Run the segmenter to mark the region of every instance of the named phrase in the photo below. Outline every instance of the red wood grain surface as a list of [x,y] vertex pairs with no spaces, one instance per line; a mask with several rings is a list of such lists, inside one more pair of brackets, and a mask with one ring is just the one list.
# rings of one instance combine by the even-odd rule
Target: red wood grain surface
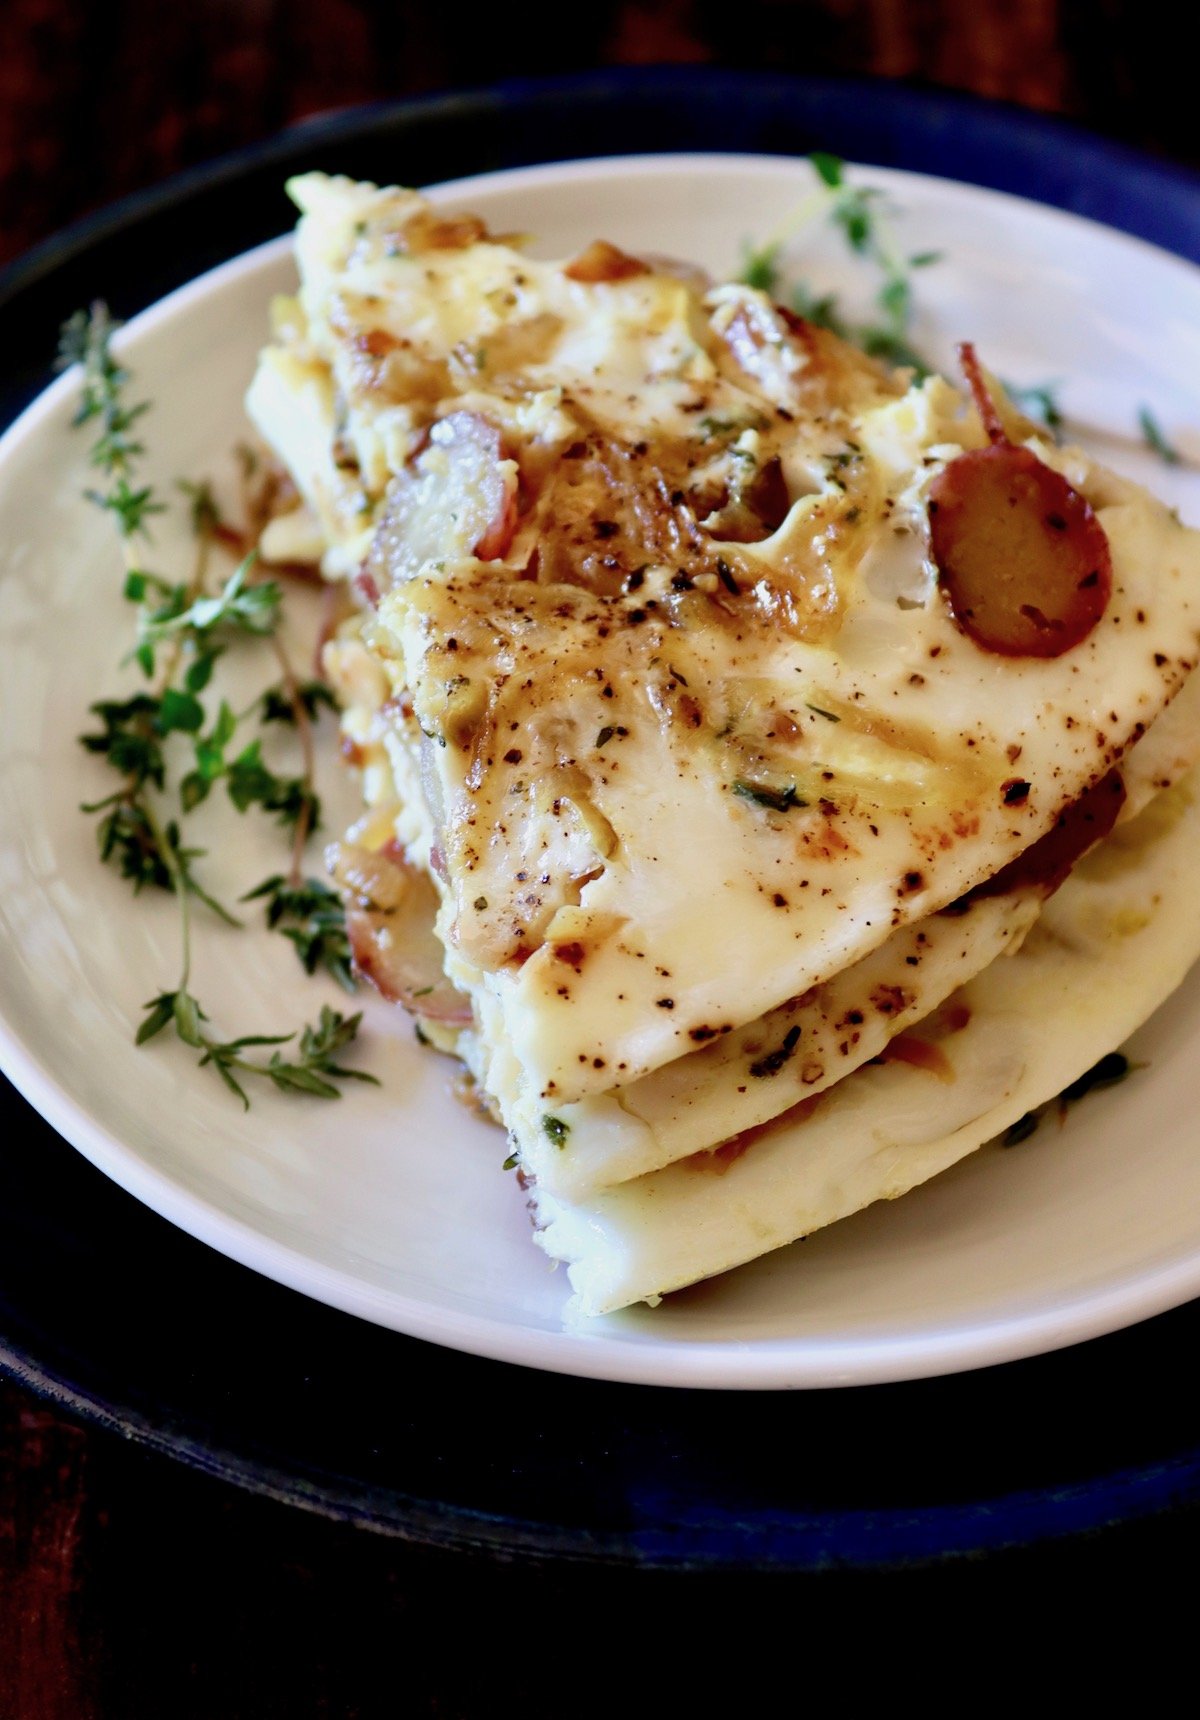
[[0,7],[0,257],[12,255],[81,212],[199,161],[265,136],[307,115],[363,101],[607,63],[703,62],[815,73],[867,73],[945,85],[1068,115],[1178,158],[1200,161],[1200,137],[1192,120],[1192,56],[1170,50],[1170,13],[1151,0],[813,0],[740,0],[735,7],[708,0],[602,0],[572,9],[569,31],[559,0],[526,0],[517,19],[507,8],[473,9],[469,22],[455,8],[352,0],[108,0],[4,0]]

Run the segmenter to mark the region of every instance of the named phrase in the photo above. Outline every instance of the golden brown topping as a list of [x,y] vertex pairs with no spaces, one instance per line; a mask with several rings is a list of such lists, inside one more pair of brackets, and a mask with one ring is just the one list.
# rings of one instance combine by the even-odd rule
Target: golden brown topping
[[650,273],[645,263],[625,253],[607,241],[597,239],[564,266],[563,272],[569,279],[588,284],[614,282]]
[[414,255],[436,250],[459,250],[487,240],[489,236],[486,224],[481,218],[471,215],[453,217],[439,216],[433,209],[422,209],[413,215],[398,229],[386,235],[389,250],[399,254]]
[[703,522],[705,529],[723,540],[735,542],[757,542],[773,534],[782,525],[791,505],[780,458],[776,454],[760,464],[752,460],[737,462],[733,480],[722,501]]

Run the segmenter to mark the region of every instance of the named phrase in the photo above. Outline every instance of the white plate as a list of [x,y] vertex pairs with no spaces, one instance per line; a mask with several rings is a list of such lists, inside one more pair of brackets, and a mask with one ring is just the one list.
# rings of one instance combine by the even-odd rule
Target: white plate
[[[127,687],[116,666],[129,641],[118,554],[109,522],[85,502],[87,434],[69,429],[76,384],[62,378],[0,440],[0,1055],[8,1075],[73,1145],[143,1202],[226,1254],[318,1299],[409,1334],[513,1362],[618,1380],[728,1387],[814,1386],[916,1377],[1027,1355],[1119,1327],[1200,1292],[1199,976],[1137,1036],[1146,1071],[1013,1152],[989,1147],[934,1183],[660,1306],[608,1319],[582,1335],[561,1328],[567,1280],[535,1249],[501,1134],[469,1117],[449,1094],[449,1064],[415,1046],[406,1019],[370,998],[363,1060],[384,1082],[327,1105],[257,1091],[248,1116],[180,1045],[132,1046],[144,999],[176,983],[176,912],[170,899],[140,898],[95,859],[93,830],[76,805],[105,791],[103,768],[76,745],[88,702]],[[973,337],[988,365],[1017,383],[1067,379],[1062,398],[1101,454],[1200,520],[1200,476],[1164,465],[1138,445],[1136,411],[1145,402],[1185,448],[1199,452],[1200,347],[1200,271],[1131,238],[1006,196],[897,172],[865,170],[858,177],[890,193],[904,250],[946,254],[918,277],[917,343],[948,365],[955,339]],[[600,161],[511,172],[442,188],[437,196],[478,210],[498,229],[534,230],[546,254],[566,254],[601,232],[628,247],[692,257],[723,273],[736,267],[746,238],[764,236],[810,182],[805,164],[763,157],[679,157]],[[226,264],[134,320],[119,347],[155,408],[145,422],[153,478],[229,473],[229,447],[245,432],[240,400],[265,333],[267,299],[293,280],[286,240]],[[285,941],[202,925],[194,988],[228,1033],[292,1028],[341,996],[331,984],[304,980]],[[213,888],[232,899],[278,865],[279,846],[260,816],[217,812],[205,827]],[[813,234],[795,259],[817,286],[862,291],[862,273],[828,234]],[[152,565],[178,570],[187,534],[175,519],[157,530]],[[353,804],[330,759],[326,790]]]

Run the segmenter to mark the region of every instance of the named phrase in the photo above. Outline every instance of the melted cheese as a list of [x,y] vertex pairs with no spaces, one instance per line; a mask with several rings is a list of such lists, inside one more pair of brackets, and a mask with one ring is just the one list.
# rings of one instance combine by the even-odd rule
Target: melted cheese
[[877,1200],[896,1198],[953,1164],[1057,1094],[1125,1040],[1173,991],[1200,954],[1200,898],[1195,889],[1194,857],[1200,837],[1200,803],[1191,782],[1172,791],[1098,849],[1068,880],[1014,958],[994,964],[954,996],[944,1013],[919,1031],[937,1050],[941,1064],[893,1061],[861,1070],[836,1085],[799,1121],[784,1121],[738,1150],[709,1153],[573,1205],[535,1190],[539,1241],[549,1254],[569,1262],[577,1313],[596,1315],[715,1274],[810,1233]]
[[[986,440],[973,410],[940,378],[912,386],[743,286],[717,287],[599,246],[567,264],[534,261],[469,217],[441,217],[416,195],[309,175],[298,181],[300,295],[280,303],[247,405],[297,482],[329,576],[354,577],[371,610],[362,638],[332,648],[352,705],[345,724],[363,761],[372,843],[399,838],[413,862],[437,873],[447,975],[474,1003],[473,1028],[441,1031],[498,1104],[536,1189],[548,1250],[570,1260],[585,1307],[596,1311],[717,1269],[895,1189],[861,1141],[837,1139],[839,1193],[808,1183],[787,1141],[825,1141],[823,1120],[751,1134],[795,1106],[856,1120],[861,1094],[917,1094],[932,1067],[860,1068],[971,976],[970,1007],[1009,995],[999,978],[1038,911],[1033,891],[974,903],[963,921],[937,914],[1021,853],[1118,760],[1128,759],[1130,816],[1195,758],[1200,539],[1140,489],[1043,440],[1004,405],[1008,429],[1092,503],[1112,552],[1113,594],[1094,631],[1060,658],[997,657],[960,632],[939,589],[929,543],[928,489],[950,460]],[[937,1114],[953,1136],[1028,1084],[1012,1042],[964,1029],[946,1066],[960,1078]],[[735,1136],[738,1207],[688,1168],[697,1151]],[[945,1156],[939,1143],[903,1161],[898,1180],[916,1181]]]
[[[822,982],[906,924],[946,905],[1023,849],[1148,726],[1191,666],[1200,607],[1198,540],[1132,488],[1099,512],[1113,547],[1117,588],[1101,625],[1064,659],[1014,661],[987,656],[957,631],[935,594],[923,604],[878,599],[846,569],[841,627],[820,641],[794,637],[765,622],[752,603],[722,605],[647,577],[634,595],[602,600],[574,586],[542,586],[481,565],[473,573],[411,578],[385,597],[372,638],[397,687],[409,688],[442,805],[456,944],[503,1004],[516,1053],[551,1104],[626,1082]],[[1018,806],[1006,797],[1015,780],[1030,785]]]

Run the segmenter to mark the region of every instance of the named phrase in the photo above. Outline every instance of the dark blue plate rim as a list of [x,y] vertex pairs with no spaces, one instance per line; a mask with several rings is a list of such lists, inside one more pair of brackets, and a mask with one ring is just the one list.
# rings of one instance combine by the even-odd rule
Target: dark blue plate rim
[[[869,103],[878,117],[914,122],[922,135],[910,138],[905,153],[923,161],[922,170],[1082,212],[1080,195],[1043,176],[1045,160],[1061,152],[1096,169],[1095,196],[1087,200],[1092,217],[1199,262],[1188,236],[1200,223],[1195,204],[1200,175],[1188,167],[1087,130],[1057,116],[943,89],[868,78],[791,78],[759,73],[730,73],[671,66],[613,69],[548,79],[514,79],[473,90],[358,105],[304,119],[275,136],[181,171],[162,183],[129,194],[75,220],[0,269],[0,310],[11,295],[98,241],[201,190],[217,189],[250,171],[292,159],[304,144],[323,145],[356,138],[401,115],[414,120],[478,114],[482,105],[495,111],[545,100],[620,101],[635,93],[683,94],[719,104],[730,95],[740,102],[749,94],[793,96],[802,84],[809,100],[849,108]],[[938,149],[953,134],[954,157],[926,165],[926,142]],[[865,151],[856,158],[879,165],[900,165],[897,158],[885,163]]]
[[[904,1566],[1099,1530],[1200,1502],[1200,1432],[1162,1386],[1164,1366],[1190,1344],[1197,1305],[1061,1354],[944,1380],[819,1395],[836,1408],[822,1413],[807,1394],[754,1394],[742,1399],[772,1457],[752,1487],[724,1461],[731,1422],[726,1394],[598,1384],[530,1374],[387,1334],[272,1285],[164,1226],[63,1147],[47,1186],[17,1183],[17,1216],[3,1221],[25,1251],[12,1284],[0,1273],[0,1368],[82,1417],[250,1490],[415,1541],[545,1557],[602,1560],[665,1568],[806,1570]],[[82,269],[96,265],[102,292],[116,279],[126,315],[218,260],[287,225],[283,204],[259,191],[268,175],[356,150],[474,138],[482,167],[667,148],[799,153],[819,145],[862,160],[983,184],[1084,214],[1200,262],[1200,179],[1047,116],[904,85],[652,67],[526,82],[327,115],[83,218],[0,273],[0,328],[42,299],[49,322],[56,290],[74,291]],[[1068,1450],[1030,1487],[982,1437],[980,1462],[944,1497],[915,1457],[910,1479],[897,1470],[885,1500],[849,1473],[832,1500],[793,1492],[788,1443],[807,1432],[833,1467],[850,1429],[872,1416],[995,1414],[1001,1406],[1102,1404],[1106,1380],[1123,1381],[1162,1423],[1073,1466]],[[153,1365],[153,1353],[117,1348],[103,1354],[39,1277],[36,1249],[55,1222],[40,1205],[76,1184],[64,1255],[95,1271],[83,1215],[101,1207],[168,1272],[177,1258],[179,1283],[201,1281],[223,1315],[206,1350],[201,1321],[188,1327],[195,1363],[188,1375],[134,1376],[131,1364]],[[351,1396],[369,1422],[390,1407],[363,1374],[387,1362],[453,1407],[486,1389],[505,1398],[513,1425],[487,1471],[459,1452],[452,1488],[445,1469],[454,1419],[410,1415],[389,1469],[320,1422],[337,1414],[343,1382],[335,1367],[319,1404],[302,1378],[309,1335],[319,1360],[350,1355]],[[545,1458],[524,1476],[519,1449],[583,1412],[598,1459],[591,1473],[563,1475]],[[180,246],[178,222],[241,198],[247,220],[229,227],[226,251]],[[45,380],[49,347],[25,326],[32,365],[0,382],[0,420]],[[253,1399],[255,1368],[266,1385],[289,1390],[311,1418],[280,1426]],[[285,1334],[277,1377],[241,1331],[261,1319]],[[119,1278],[94,1290],[128,1316],[137,1283]],[[154,237],[170,229],[178,243],[157,273],[145,266]],[[48,1164],[60,1142],[10,1100],[25,1130],[41,1129]],[[457,176],[435,152],[421,180]],[[233,1401],[210,1383],[213,1372],[234,1382]]]

